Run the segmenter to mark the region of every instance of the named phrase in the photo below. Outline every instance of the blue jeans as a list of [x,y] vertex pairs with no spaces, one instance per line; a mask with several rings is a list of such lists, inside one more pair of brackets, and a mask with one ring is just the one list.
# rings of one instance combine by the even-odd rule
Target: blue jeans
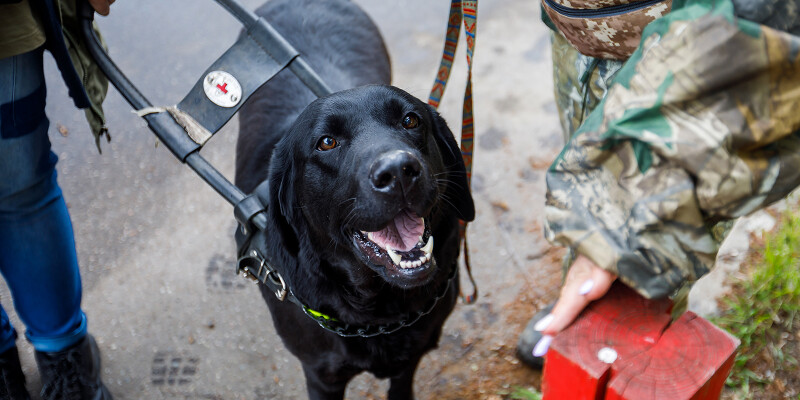
[[[57,156],[52,152],[48,134],[49,121],[44,113],[46,92],[43,69],[43,49],[38,50],[0,60],[0,270],[11,292],[16,311],[26,328],[26,336],[36,350],[48,352],[61,351],[80,341],[86,334],[86,318],[80,307],[81,297],[81,286],[72,225],[61,190],[57,182],[56,166]],[[10,323],[6,313],[0,304],[0,353],[15,345],[16,332]]]

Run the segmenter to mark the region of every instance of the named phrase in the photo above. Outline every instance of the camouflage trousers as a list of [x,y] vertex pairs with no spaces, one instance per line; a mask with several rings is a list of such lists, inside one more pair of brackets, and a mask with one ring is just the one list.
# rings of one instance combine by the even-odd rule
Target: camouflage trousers
[[623,61],[598,59],[582,55],[562,36],[558,33],[551,31],[552,55],[555,99],[558,110],[565,142],[568,142],[587,116],[592,112],[606,94],[613,78],[623,64]]

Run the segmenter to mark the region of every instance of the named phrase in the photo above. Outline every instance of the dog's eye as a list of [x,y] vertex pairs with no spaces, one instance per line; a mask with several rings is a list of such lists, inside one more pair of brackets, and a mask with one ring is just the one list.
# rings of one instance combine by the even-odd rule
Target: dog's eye
[[324,136],[318,141],[317,145],[317,149],[321,151],[325,151],[330,150],[334,148],[338,145],[338,142],[332,137],[328,136]]
[[408,129],[413,129],[419,126],[419,119],[417,115],[413,113],[408,113],[403,117],[402,124],[403,128]]

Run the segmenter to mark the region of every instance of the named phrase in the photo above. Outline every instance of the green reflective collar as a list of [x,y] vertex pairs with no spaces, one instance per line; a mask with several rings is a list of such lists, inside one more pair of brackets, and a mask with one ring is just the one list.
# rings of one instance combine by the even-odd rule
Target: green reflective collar
[[309,308],[310,307],[304,306],[303,307],[303,308],[307,314],[308,314],[316,319],[321,318],[325,320],[333,321],[337,321],[336,319],[320,312]]

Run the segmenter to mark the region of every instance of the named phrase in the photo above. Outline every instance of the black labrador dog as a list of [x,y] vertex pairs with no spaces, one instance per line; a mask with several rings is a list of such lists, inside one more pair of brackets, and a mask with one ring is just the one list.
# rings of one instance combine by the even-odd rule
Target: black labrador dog
[[348,0],[273,0],[256,11],[285,36],[336,93],[317,99],[294,75],[285,70],[256,92],[240,112],[240,131],[236,152],[236,185],[248,193],[268,179],[268,236],[258,243],[284,279],[299,304],[280,300],[262,284],[262,294],[270,309],[275,328],[287,348],[302,362],[310,399],[342,399],[349,380],[364,370],[391,381],[388,399],[412,399],[413,375],[423,354],[437,346],[443,324],[456,302],[458,291],[459,220],[472,221],[475,210],[458,146],[449,128],[433,108],[404,91],[390,85],[390,61],[378,29],[364,12]]

